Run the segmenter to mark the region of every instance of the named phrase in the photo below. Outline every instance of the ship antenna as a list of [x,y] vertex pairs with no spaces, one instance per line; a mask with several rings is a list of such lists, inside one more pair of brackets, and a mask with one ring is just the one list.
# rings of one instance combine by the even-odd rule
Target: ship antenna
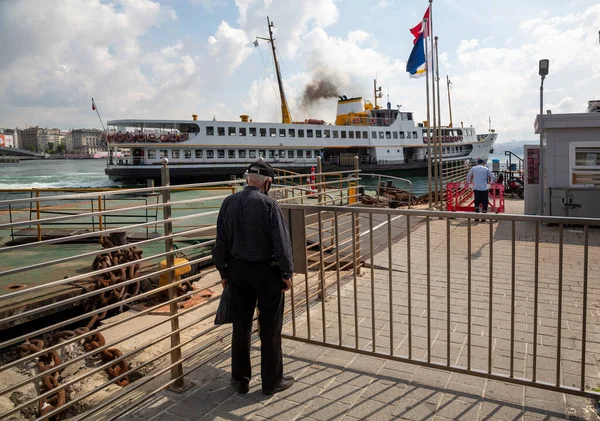
[[281,74],[276,54],[276,50],[273,35],[272,29],[274,25],[267,16],[267,20],[269,32],[269,38],[257,37],[257,39],[265,40],[271,43],[272,50],[273,54],[275,67],[279,88],[281,101],[282,117],[282,123],[287,124],[291,124],[292,122],[291,114],[288,105],[283,86]]

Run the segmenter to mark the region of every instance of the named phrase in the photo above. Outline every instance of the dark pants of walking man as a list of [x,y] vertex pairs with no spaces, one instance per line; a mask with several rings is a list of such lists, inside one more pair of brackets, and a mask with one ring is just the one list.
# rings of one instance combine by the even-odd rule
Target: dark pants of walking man
[[281,343],[281,337],[284,300],[280,269],[269,262],[262,263],[243,261],[231,258],[229,264],[229,284],[231,295],[231,305],[233,320],[232,359],[232,378],[236,381],[247,385],[251,378],[251,366],[250,353],[252,318],[258,301],[261,348],[261,373],[263,390],[270,391],[275,389],[283,374],[283,367]]
[[474,190],[474,202],[475,212],[479,213],[479,208],[481,204],[482,213],[487,213],[488,205],[488,191],[486,190]]

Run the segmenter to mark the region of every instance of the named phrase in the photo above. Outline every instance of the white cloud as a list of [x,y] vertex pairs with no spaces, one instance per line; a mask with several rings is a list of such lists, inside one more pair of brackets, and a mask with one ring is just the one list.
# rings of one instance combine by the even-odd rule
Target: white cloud
[[456,54],[459,54],[464,53],[475,48],[479,45],[479,41],[476,39],[466,40],[462,39],[459,47]]

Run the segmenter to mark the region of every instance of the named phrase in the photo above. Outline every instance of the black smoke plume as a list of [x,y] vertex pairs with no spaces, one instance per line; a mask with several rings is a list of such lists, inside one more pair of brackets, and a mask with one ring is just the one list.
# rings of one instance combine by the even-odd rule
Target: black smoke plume
[[314,102],[320,99],[332,98],[333,97],[338,97],[338,89],[332,81],[328,79],[320,79],[318,80],[313,80],[310,84],[306,86],[303,96],[303,105],[308,106]]

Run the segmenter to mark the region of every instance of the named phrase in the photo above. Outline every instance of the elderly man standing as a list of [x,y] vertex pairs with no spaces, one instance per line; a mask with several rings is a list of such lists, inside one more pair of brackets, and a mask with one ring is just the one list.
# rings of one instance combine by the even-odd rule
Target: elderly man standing
[[[484,165],[485,161],[482,159],[478,159],[478,165],[470,169],[466,179],[467,183],[473,183],[475,212],[479,214],[479,206],[481,205],[483,213],[487,213],[488,203],[488,186],[487,188],[488,180],[492,184],[495,180],[494,174]],[[474,220],[478,222],[478,219]]]
[[267,195],[274,176],[274,169],[262,160],[249,165],[247,173],[247,185],[242,191],[225,198],[218,215],[216,243],[213,253],[214,262],[220,273],[223,287],[229,286],[231,295],[231,308],[233,323],[232,354],[232,385],[241,394],[248,393],[251,376],[250,344],[253,313],[258,301],[261,348],[261,373],[263,394],[270,395],[288,388],[294,383],[294,377],[283,377],[281,337],[284,302],[284,294],[291,286],[291,275],[293,270],[292,249],[286,222],[276,201]]

